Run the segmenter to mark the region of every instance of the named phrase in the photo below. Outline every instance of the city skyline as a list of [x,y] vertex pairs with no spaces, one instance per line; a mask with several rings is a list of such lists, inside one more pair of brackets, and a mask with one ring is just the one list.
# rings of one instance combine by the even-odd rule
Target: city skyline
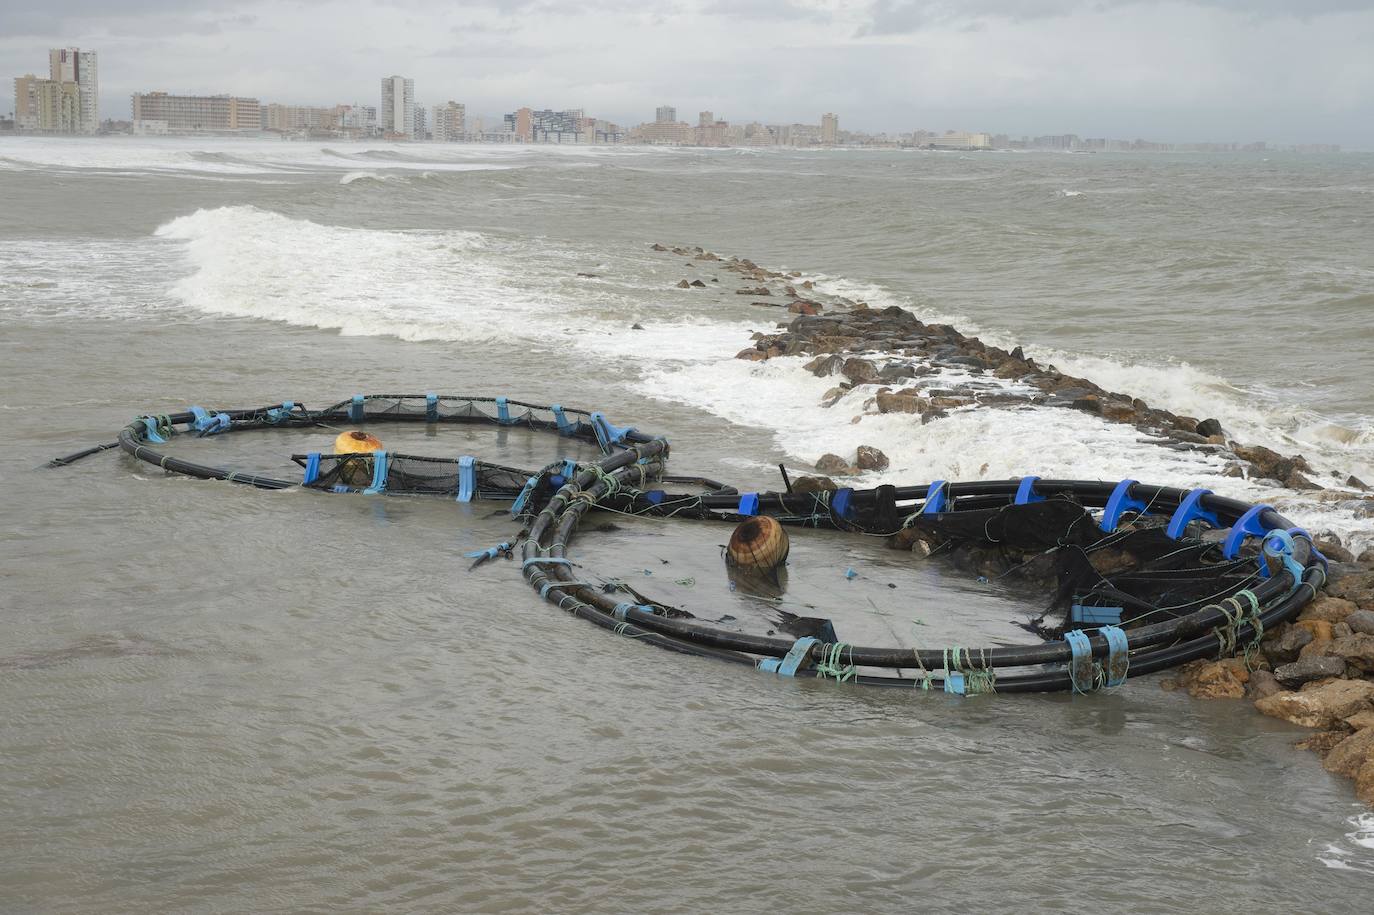
[[1374,12],[1338,0],[1285,4],[1275,0],[1250,9],[1218,0],[1149,4],[1127,0],[1098,3],[1045,0],[1027,10],[996,0],[956,3],[890,0],[845,5],[814,0],[760,0],[574,4],[512,0],[481,0],[458,9],[424,0],[355,0],[281,8],[253,2],[137,0],[114,11],[89,3],[43,16],[30,8],[0,10],[0,71],[16,76],[35,71],[31,49],[77,45],[101,48],[100,106],[117,117],[131,93],[162,89],[171,93],[230,93],[284,104],[323,105],[374,98],[379,73],[403,73],[417,82],[417,101],[427,108],[453,99],[466,105],[468,117],[495,118],[525,103],[585,109],[618,124],[636,124],[667,98],[682,112],[727,112],[735,122],[808,123],[824,111],[842,112],[850,129],[894,133],[927,128],[1154,138],[1165,142],[1250,141],[1374,146],[1374,63],[1366,51],[1374,35]]

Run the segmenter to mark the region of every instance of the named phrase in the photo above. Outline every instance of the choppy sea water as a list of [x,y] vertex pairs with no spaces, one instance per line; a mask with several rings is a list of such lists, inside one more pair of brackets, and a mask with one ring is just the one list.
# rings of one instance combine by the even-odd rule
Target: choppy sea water
[[[875,305],[900,304],[1183,414],[1218,417],[1234,437],[1305,455],[1321,472],[1373,479],[1374,158],[503,149],[254,142],[6,140],[0,152],[0,327],[11,446],[0,459],[11,521],[3,527],[0,675],[0,908],[19,911],[319,909],[714,911],[907,907],[915,899],[1051,910],[1087,903],[1110,910],[1297,906],[1354,911],[1374,872],[1371,830],[1344,783],[1290,744],[1298,732],[1233,703],[1193,703],[1144,678],[1109,696],[953,700],[779,682],[630,644],[550,611],[505,567],[467,572],[460,553],[510,536],[510,525],[483,510],[401,500],[328,499],[169,479],[110,454],[58,472],[34,469],[50,456],[110,438],[131,414],[295,399],[317,407],[359,391],[438,390],[582,405],[672,437],[674,467],[762,487],[824,454],[875,443],[893,460],[872,482],[1039,475],[1159,481],[1270,501],[1297,521],[1368,544],[1374,522],[1310,496],[1220,476],[1220,462],[1160,448],[1070,411],[976,412],[921,426],[899,416],[851,418],[818,405],[827,386],[788,358],[748,364],[731,357],[778,317],[734,294],[738,278],[648,250],[655,240],[748,257]],[[957,633],[1014,641],[1012,597],[897,565],[880,550],[822,539],[801,545],[792,592],[817,607],[871,608],[853,626],[911,641]],[[605,570],[625,562],[676,600],[704,611],[736,599],[714,575],[720,530],[625,521],[618,532],[586,533],[578,549]],[[416,445],[538,466],[557,443],[458,431]],[[289,446],[266,437],[190,445],[279,470]],[[695,277],[721,280],[702,291],[673,287]]]

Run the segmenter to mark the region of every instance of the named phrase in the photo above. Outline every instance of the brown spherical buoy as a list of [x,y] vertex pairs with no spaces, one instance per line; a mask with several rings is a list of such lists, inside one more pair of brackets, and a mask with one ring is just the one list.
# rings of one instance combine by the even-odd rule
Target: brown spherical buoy
[[[359,430],[341,432],[334,441],[334,454],[368,454],[385,449],[383,443],[374,436]],[[357,487],[366,487],[371,485],[374,471],[372,458],[346,460],[341,475],[346,484]]]
[[770,570],[782,564],[787,558],[790,545],[786,532],[778,521],[769,516],[754,516],[739,524],[732,534],[726,549],[727,561],[737,568],[760,570]]

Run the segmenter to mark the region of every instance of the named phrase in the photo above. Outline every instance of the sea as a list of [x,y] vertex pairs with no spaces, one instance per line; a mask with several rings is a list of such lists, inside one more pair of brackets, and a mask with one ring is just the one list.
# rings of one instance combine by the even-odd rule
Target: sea
[[[1333,533],[1355,552],[1374,546],[1374,519],[1348,494],[1347,477],[1374,482],[1374,155],[966,153],[904,150],[668,149],[181,139],[0,138],[0,412],[10,444],[0,452],[0,912],[606,912],[901,911],[930,906],[997,911],[1364,911],[1374,884],[1374,817],[1296,741],[1305,733],[1236,701],[1195,701],[1146,675],[1099,695],[961,697],[790,680],[643,646],[557,612],[523,584],[516,564],[463,557],[517,533],[500,504],[275,491],[174,477],[113,450],[55,470],[48,459],[109,441],[135,415],[291,401],[319,408],[361,393],[458,393],[581,407],[671,439],[671,469],[761,490],[866,443],[891,459],[856,485],[1038,476],[1165,483],[1266,502],[1314,533]],[[823,295],[898,306],[1182,415],[1218,419],[1232,439],[1306,457],[1323,492],[1230,476],[1224,456],[1167,448],[1131,427],[1053,408],[957,411],[934,423],[821,400],[834,380],[811,376],[801,356],[749,362],[733,357],[788,316],[735,292],[749,284],[720,265],[651,248],[700,247],[791,273]],[[1037,598],[841,534],[795,531],[786,594],[770,601],[730,588],[719,553],[729,531],[698,522],[591,518],[573,546],[588,575],[622,579],[708,619],[788,612],[833,618],[843,639],[916,645],[1016,644]],[[537,468],[566,453],[556,436],[465,427],[379,430],[393,449]],[[293,453],[328,450],[334,429],[176,439],[178,456],[290,477]]]

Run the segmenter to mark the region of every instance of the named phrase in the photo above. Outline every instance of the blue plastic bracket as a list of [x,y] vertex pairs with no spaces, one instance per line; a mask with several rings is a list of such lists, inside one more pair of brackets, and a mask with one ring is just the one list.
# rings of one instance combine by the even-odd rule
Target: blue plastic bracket
[[1264,511],[1273,511],[1272,505],[1260,504],[1254,506],[1245,512],[1230,529],[1223,545],[1223,556],[1227,559],[1234,559],[1238,555],[1240,548],[1248,536],[1263,537],[1269,530],[1262,525],[1260,518]]
[[388,466],[387,452],[382,450],[372,453],[373,467],[373,477],[371,485],[364,490],[364,494],[377,494],[384,493],[386,489]]
[[[1289,531],[1281,530],[1271,530],[1266,536],[1262,549],[1267,556],[1281,559],[1285,569],[1293,578],[1292,590],[1296,590],[1302,580],[1304,568],[1293,556],[1294,547],[1293,536]],[[1307,535],[1296,527],[1302,537]]]
[[1199,488],[1191,491],[1186,495],[1172,516],[1166,530],[1167,536],[1175,540],[1182,539],[1188,524],[1194,520],[1202,520],[1207,522],[1214,528],[1220,526],[1220,522],[1215,512],[1202,507],[1202,499],[1211,493],[1211,490]]
[[759,506],[759,497],[757,493],[743,493],[741,495],[738,507],[738,514],[744,516],[753,516],[758,514]]
[[632,609],[638,609],[650,614],[654,611],[651,606],[643,604],[635,604],[631,602],[622,602],[615,605],[612,611],[612,616],[616,619],[623,622],[627,620],[628,612]]
[[1129,664],[1129,645],[1126,633],[1116,625],[1103,626],[1099,631],[1108,641],[1109,653],[1105,668],[1105,686],[1111,688],[1121,685],[1127,679]]
[[474,458],[466,455],[459,458],[459,490],[456,501],[466,503],[472,500],[476,486]]
[[1308,541],[1311,552],[1321,561],[1324,571],[1329,572],[1329,560],[1321,553],[1309,532],[1302,528],[1298,527],[1288,528],[1288,533],[1294,537],[1301,537]]
[[1045,501],[1046,497],[1035,492],[1034,484],[1039,481],[1040,476],[1027,476],[1020,480],[1014,504],[1019,505]]
[[632,427],[616,427],[609,422],[602,412],[593,412],[590,417],[600,446],[604,453],[609,453],[613,445],[622,443],[624,439],[630,432],[634,431]]
[[959,695],[966,695],[967,691],[967,681],[964,673],[959,671],[947,671],[944,678],[944,692]]
[[[1064,637],[1071,650],[1071,658],[1068,670],[1071,680],[1072,687],[1075,692],[1084,693],[1092,691],[1094,675],[1092,664],[1092,651],[1089,637],[1079,629],[1066,632]],[[1086,683],[1082,676],[1086,670]]]
[[1069,622],[1091,626],[1120,625],[1123,607],[1103,606],[1084,606],[1075,602],[1071,607]]
[[569,420],[563,407],[558,404],[552,404],[550,408],[558,427],[559,434],[565,436],[571,436],[576,432],[577,424]]
[[784,657],[780,659],[774,658],[761,659],[758,663],[758,669],[765,672],[774,673],[780,676],[794,677],[802,662],[813,645],[817,644],[818,640],[812,637],[804,637],[798,639]]
[[432,423],[437,422],[439,418],[438,411],[438,398],[436,393],[430,392],[426,394],[426,423]]
[[948,506],[948,482],[943,480],[938,480],[929,485],[921,514],[927,515],[942,513]]
[[660,490],[649,490],[642,493],[643,497],[651,504],[657,505],[662,503],[666,495],[664,491]]
[[356,394],[352,398],[349,410],[349,418],[351,422],[360,423],[364,421],[365,413],[364,409],[365,401],[365,396],[361,394]]
[[852,498],[855,491],[851,488],[837,489],[831,496],[830,505],[833,513],[841,518],[850,518],[853,514]]
[[145,416],[139,418],[144,427],[146,440],[153,443],[165,443],[166,439],[159,434],[157,420],[151,417]]
[[511,509],[511,517],[518,517],[525,507],[528,502],[530,496],[538,483],[538,476],[532,476],[528,478],[526,483],[517,497]]
[[566,481],[570,481],[574,480],[578,472],[578,463],[573,459],[568,458],[563,461],[562,475]]
[[314,483],[318,478],[321,455],[317,452],[307,454],[303,477],[302,485],[308,486]]
[[1122,516],[1127,511],[1131,511],[1141,514],[1146,514],[1148,506],[1143,500],[1132,497],[1130,493],[1131,489],[1138,481],[1134,479],[1123,479],[1116,486],[1108,500],[1100,526],[1103,531],[1110,533],[1116,530]]
[[200,434],[204,436],[212,435],[229,430],[232,424],[229,414],[221,412],[216,414],[211,418],[211,422]]
[[191,423],[191,428],[198,432],[202,431],[213,421],[211,415],[202,407],[193,405],[187,409],[193,415],[193,419]]
[[283,401],[279,407],[273,408],[267,410],[267,421],[273,424],[276,424],[289,417],[295,407],[295,403],[291,401]]
[[513,423],[510,417],[508,399],[503,396],[494,398],[498,413],[497,422],[502,425],[509,425]]

